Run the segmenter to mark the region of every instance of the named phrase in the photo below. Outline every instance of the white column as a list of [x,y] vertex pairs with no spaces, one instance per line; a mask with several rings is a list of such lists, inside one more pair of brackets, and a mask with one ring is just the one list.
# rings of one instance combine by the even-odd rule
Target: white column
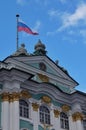
[[83,130],[84,129],[82,124],[81,121],[82,120],[77,120],[76,123],[77,130]]
[[38,122],[39,118],[38,115],[38,111],[39,105],[35,103],[32,103],[33,111],[32,116],[34,128],[34,130],[38,130],[38,124],[39,120]]
[[19,130],[19,93],[15,92],[13,94],[13,130]]
[[60,112],[58,110],[54,110],[54,120],[53,125],[53,129],[58,130],[60,130],[61,126],[60,128],[60,115],[59,117]]
[[83,130],[84,129],[83,126],[82,121],[83,117],[82,113],[78,112],[75,112],[72,116],[73,122],[75,122],[76,126],[76,130]]
[[10,130],[13,130],[13,98],[11,93],[10,96]]
[[[50,121],[51,125],[54,124],[54,111],[55,110],[51,109],[50,114]],[[53,127],[53,126],[52,125],[52,127]]]
[[5,93],[2,94],[2,129],[5,130],[9,130],[9,122],[10,124],[9,119],[9,115],[10,117],[9,110],[9,94],[5,92]]
[[54,119],[54,124],[53,128],[56,130],[60,130],[61,129],[60,124],[60,117]]
[[76,122],[73,121],[72,116],[71,114],[69,117],[69,130],[77,130],[76,126]]
[[[76,103],[73,104],[72,109],[72,113],[73,113],[72,117],[73,123],[72,122],[73,126],[75,126],[75,130],[83,130],[83,126],[82,121],[83,118],[82,111],[80,104],[76,102]],[[74,129],[73,128],[73,130],[74,130]]]

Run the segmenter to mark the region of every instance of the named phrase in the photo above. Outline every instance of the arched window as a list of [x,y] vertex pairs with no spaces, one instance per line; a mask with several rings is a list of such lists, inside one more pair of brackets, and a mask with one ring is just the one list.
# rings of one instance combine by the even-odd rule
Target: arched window
[[66,114],[63,112],[60,113],[60,118],[61,128],[69,130],[69,122],[67,114]]
[[21,100],[19,101],[20,113],[21,118],[22,117],[29,118],[29,106],[27,102],[23,100]]
[[40,122],[44,124],[50,124],[50,112],[48,108],[44,106],[40,106],[39,113],[40,111]]

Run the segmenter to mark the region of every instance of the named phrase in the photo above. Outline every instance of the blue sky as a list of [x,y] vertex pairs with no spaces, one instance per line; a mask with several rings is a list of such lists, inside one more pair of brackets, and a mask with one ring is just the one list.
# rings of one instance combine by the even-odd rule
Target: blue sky
[[39,35],[35,36],[29,35],[23,32],[19,32],[19,47],[21,43],[25,43],[28,52],[31,53],[34,51],[34,46],[38,41],[39,38],[46,46],[47,54],[53,61],[59,60],[59,65],[63,67],[67,70],[71,77],[73,77],[79,84],[79,86],[75,88],[77,89],[86,92],[86,44],[86,0],[12,0],[1,0],[0,3],[0,55],[0,59],[1,61],[7,57],[8,56],[12,54],[16,51],[16,14],[20,14],[20,19],[24,21],[31,29],[39,32]]

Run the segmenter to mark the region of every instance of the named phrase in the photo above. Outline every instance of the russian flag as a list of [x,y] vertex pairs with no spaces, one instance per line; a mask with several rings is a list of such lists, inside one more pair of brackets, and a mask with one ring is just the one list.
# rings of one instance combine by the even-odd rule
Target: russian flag
[[33,32],[27,25],[22,22],[18,22],[18,25],[17,25],[19,33],[21,31],[25,31],[27,33],[34,35],[38,35],[38,33],[37,32]]

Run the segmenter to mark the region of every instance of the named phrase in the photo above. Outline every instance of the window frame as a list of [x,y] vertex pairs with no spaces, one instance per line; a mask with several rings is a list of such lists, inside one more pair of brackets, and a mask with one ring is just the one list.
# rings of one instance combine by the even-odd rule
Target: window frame
[[[20,99],[19,102],[19,113],[20,117],[25,118],[27,118],[28,119],[30,115],[29,114],[29,104],[26,100],[22,99]],[[23,103],[24,103],[24,104],[23,105]],[[26,104],[26,105],[25,106],[25,104]]]
[[50,117],[50,111],[48,107],[44,105],[41,105],[39,108],[39,119],[42,124],[45,124],[50,125],[51,120]]
[[66,113],[65,112],[61,112],[60,115],[60,125],[62,129],[70,130],[69,129],[69,119]]

